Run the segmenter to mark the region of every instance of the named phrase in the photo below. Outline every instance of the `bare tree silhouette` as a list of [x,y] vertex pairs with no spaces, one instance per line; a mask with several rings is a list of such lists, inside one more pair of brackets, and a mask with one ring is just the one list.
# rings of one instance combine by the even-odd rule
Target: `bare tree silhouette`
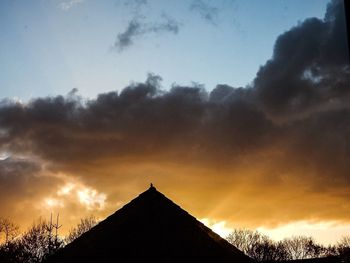
[[326,257],[335,257],[345,255],[347,255],[350,248],[350,236],[345,236],[339,241],[337,245],[330,245],[326,247],[315,242],[313,238],[305,236],[296,236],[285,239],[281,241],[273,241],[267,236],[256,231],[245,229],[235,229],[226,239],[232,244],[257,261],[276,261],[299,260]]
[[9,224],[6,220],[6,225],[10,227],[5,228],[8,233],[7,237],[7,241],[0,246],[0,263],[39,263],[44,261],[49,256],[53,254],[65,244],[58,234],[58,229],[62,226],[58,224],[59,216],[56,219],[56,223],[52,222],[52,214],[49,222],[41,218],[35,222],[33,224],[28,230],[18,237],[16,233],[16,238],[12,238],[13,234],[19,227],[12,227],[17,225],[13,223]]
[[71,229],[68,235],[65,240],[67,242],[65,243],[70,243],[79,237],[84,233],[88,231],[98,223],[98,221],[95,216],[92,215],[85,218],[82,218],[79,223],[75,227]]
[[8,218],[0,218],[0,234],[2,233],[4,236],[4,240],[5,244],[6,244],[13,239],[19,234],[19,226],[13,222]]
[[249,256],[258,261],[282,261],[288,259],[288,254],[284,246],[281,242],[274,242],[266,235],[262,234],[259,232],[246,229],[235,229],[227,238],[228,241]]
[[320,256],[324,252],[324,248],[316,243],[311,237],[299,236],[293,236],[295,237],[288,238],[283,240],[282,243],[284,246],[286,251],[287,251],[289,259],[291,259],[295,260],[300,259],[315,258]]

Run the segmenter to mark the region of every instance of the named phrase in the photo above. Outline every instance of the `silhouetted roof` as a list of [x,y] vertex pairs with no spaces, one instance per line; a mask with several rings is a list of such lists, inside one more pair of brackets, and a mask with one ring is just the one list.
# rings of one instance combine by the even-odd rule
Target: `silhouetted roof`
[[251,262],[252,260],[240,251],[200,222],[151,186],[148,190],[142,193],[136,198],[83,235],[64,248],[51,258],[49,262],[164,262]]

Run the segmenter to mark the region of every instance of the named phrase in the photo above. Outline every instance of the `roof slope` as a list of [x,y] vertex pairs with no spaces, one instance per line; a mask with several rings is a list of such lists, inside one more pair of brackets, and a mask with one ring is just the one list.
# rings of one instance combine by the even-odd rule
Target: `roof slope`
[[121,262],[233,262],[251,262],[251,259],[211,230],[151,186],[148,190],[142,193],[136,198],[60,251],[48,261],[51,262]]

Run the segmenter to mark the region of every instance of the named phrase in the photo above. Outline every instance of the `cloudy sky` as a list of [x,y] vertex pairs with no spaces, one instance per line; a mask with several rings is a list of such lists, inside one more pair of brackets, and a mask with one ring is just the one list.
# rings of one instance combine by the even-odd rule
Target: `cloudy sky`
[[278,239],[295,234],[310,234],[323,243],[333,243],[343,234],[350,234],[350,123],[349,92],[350,72],[347,59],[346,31],[342,1],[310,0],[219,0],[168,1],[134,0],[130,1],[56,0],[14,1],[0,1],[0,68],[2,73],[0,80],[0,216],[10,217],[24,228],[40,216],[49,217],[50,213],[60,213],[64,233],[82,217],[93,214],[102,219],[146,189],[150,182],[185,209],[223,234],[234,226],[258,229]]

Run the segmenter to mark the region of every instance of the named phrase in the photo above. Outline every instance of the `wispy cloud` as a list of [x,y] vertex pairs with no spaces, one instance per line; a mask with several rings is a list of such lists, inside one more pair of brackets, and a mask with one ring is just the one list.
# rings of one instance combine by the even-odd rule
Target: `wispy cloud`
[[149,0],[116,0],[116,6],[117,6],[125,13],[131,14],[135,16],[133,17],[144,16],[142,15],[146,13],[151,9],[149,9],[151,5],[150,4],[148,1]]
[[64,0],[60,2],[59,5],[60,8],[65,11],[69,10],[75,6],[76,6],[84,2],[84,0]]
[[190,10],[197,13],[201,16],[201,18],[214,25],[216,25],[217,24],[218,16],[219,9],[217,7],[209,5],[205,2],[202,0],[194,0],[190,6]]
[[126,0],[125,2],[124,0],[124,5],[127,6],[132,7],[138,9],[142,7],[147,5],[148,3],[148,1],[146,0]]
[[118,34],[117,38],[114,44],[114,48],[119,49],[117,50],[122,51],[126,48],[134,44],[135,38],[145,35],[149,34],[153,34],[170,33],[177,34],[179,30],[179,23],[175,20],[165,15],[162,15],[162,21],[153,23],[144,23],[138,18],[134,18],[128,23],[127,27],[124,32]]

